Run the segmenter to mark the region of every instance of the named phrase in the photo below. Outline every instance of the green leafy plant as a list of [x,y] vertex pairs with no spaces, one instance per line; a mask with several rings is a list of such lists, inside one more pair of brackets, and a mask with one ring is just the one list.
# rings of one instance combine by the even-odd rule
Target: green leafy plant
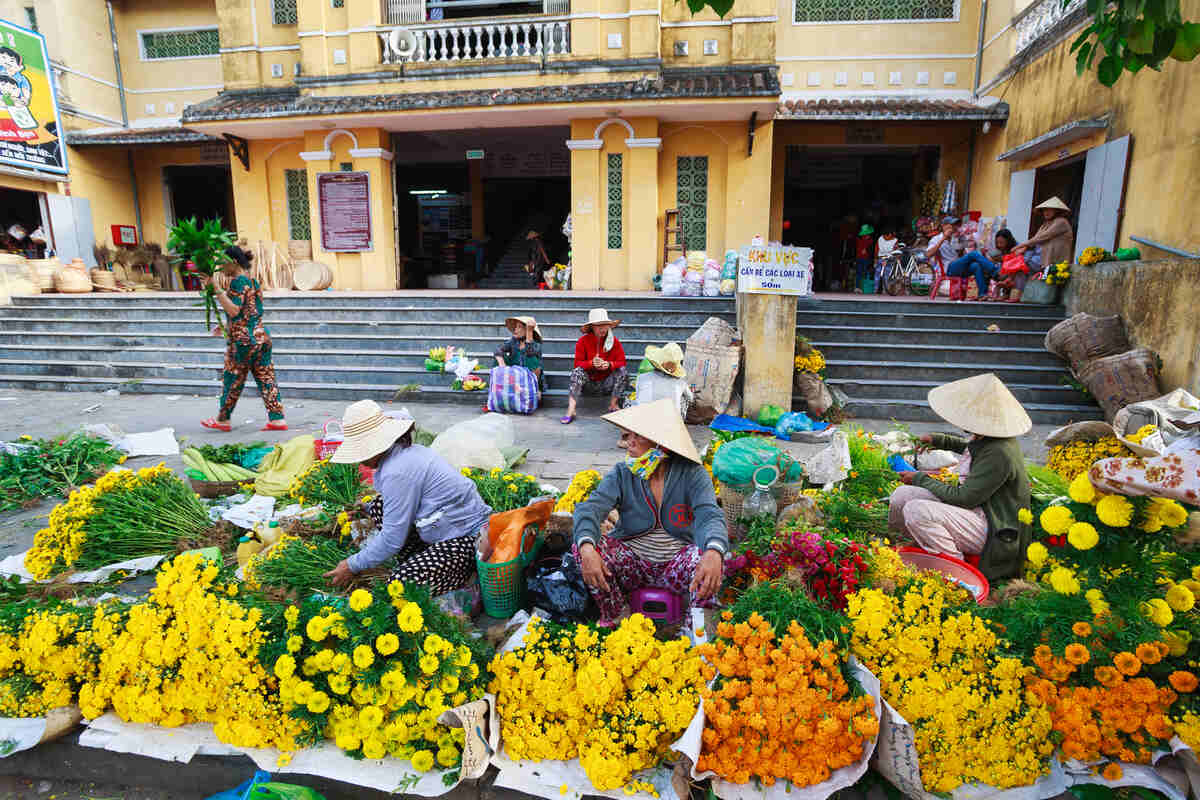
[[[225,230],[219,218],[206,220],[200,225],[194,217],[178,221],[171,229],[168,240],[168,248],[175,254],[173,261],[178,264],[192,263],[198,273],[210,277],[230,260],[224,251],[235,243],[235,233]],[[206,327],[212,327],[212,316],[216,314],[219,328],[224,332],[224,327],[220,322],[220,308],[216,300],[213,287],[209,283],[202,291],[205,310]]]
[[[1146,67],[1159,71],[1168,57],[1183,62],[1192,61],[1200,52],[1200,23],[1184,21],[1179,0],[1087,0],[1087,13],[1093,20],[1072,43],[1071,52],[1075,53],[1077,74],[1082,74],[1095,66],[1098,80],[1105,86],[1113,86],[1124,72],[1135,73]],[[1095,63],[1102,49],[1105,55]],[[1070,0],[1063,0],[1064,8]]]
[[21,508],[42,497],[64,496],[77,487],[93,480],[124,460],[123,454],[106,441],[97,437],[79,434],[65,438],[24,442],[26,446],[14,448],[14,452],[0,452],[0,512]]

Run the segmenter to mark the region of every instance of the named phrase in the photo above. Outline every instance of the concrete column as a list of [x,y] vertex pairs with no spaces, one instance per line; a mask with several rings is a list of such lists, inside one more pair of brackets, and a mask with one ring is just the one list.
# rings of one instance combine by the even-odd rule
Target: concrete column
[[797,299],[792,296],[760,294],[739,295],[743,338],[746,352],[744,386],[744,416],[755,419],[763,405],[772,404],[791,410],[793,379]]
[[630,163],[627,169],[626,191],[628,195],[627,229],[625,247],[628,259],[627,274],[627,287],[636,291],[650,291],[653,287],[653,277],[660,266],[661,255],[658,251],[658,222],[659,200],[658,155],[663,142],[656,136],[625,139]]
[[604,198],[601,163],[602,139],[591,138],[596,122],[586,120],[572,122],[572,134],[579,137],[567,141],[571,156],[571,191],[573,230],[572,253],[572,285],[574,289],[590,291],[600,288],[600,255],[605,246],[603,231]]
[[486,234],[485,217],[485,197],[482,172],[482,160],[472,160],[468,162],[470,189],[472,238],[477,239],[483,239]]

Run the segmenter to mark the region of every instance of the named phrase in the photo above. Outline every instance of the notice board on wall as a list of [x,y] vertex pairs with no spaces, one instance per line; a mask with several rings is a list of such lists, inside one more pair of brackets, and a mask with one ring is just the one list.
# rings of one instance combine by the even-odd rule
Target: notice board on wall
[[372,249],[372,236],[370,212],[370,193],[369,174],[365,172],[328,172],[318,174],[316,178],[320,220],[322,249],[329,252],[351,252],[368,251]]

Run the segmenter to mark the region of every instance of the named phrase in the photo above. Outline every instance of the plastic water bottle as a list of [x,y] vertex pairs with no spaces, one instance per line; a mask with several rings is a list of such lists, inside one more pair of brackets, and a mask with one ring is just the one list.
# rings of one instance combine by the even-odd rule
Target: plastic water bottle
[[747,517],[755,517],[763,515],[768,515],[773,519],[777,518],[778,506],[770,489],[778,478],[778,472],[774,467],[764,466],[755,471],[753,478],[755,490],[743,503],[743,515]]

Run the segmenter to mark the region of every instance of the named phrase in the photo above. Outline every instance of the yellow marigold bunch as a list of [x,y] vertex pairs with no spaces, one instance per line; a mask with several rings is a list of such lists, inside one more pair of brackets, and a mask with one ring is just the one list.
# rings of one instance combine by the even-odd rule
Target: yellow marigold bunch
[[796,372],[806,372],[815,374],[819,374],[826,368],[826,361],[820,350],[813,348],[805,355],[796,355],[794,358],[794,367]]
[[256,658],[267,637],[261,627],[262,613],[231,600],[214,585],[219,569],[198,555],[180,555],[157,573],[156,585],[145,602],[130,607],[124,619],[98,610],[92,625],[94,646],[100,651],[96,671],[79,689],[79,703],[85,718],[95,718],[111,707],[123,720],[172,727],[194,722],[212,722],[218,739],[236,746],[294,749],[302,725],[286,716],[270,686],[270,676]]
[[731,782],[744,784],[755,778],[768,787],[780,778],[802,787],[825,781],[833,771],[861,760],[865,744],[877,735],[879,726],[869,694],[852,697],[839,665],[841,656],[827,639],[814,647],[801,627],[793,620],[786,636],[777,639],[770,623],[755,612],[745,623],[731,624],[732,612],[726,611],[717,629],[718,641],[698,649],[713,666],[705,668],[705,678],[719,677],[717,684],[704,690],[706,725],[697,770],[714,772]]
[[595,470],[583,470],[574,475],[565,493],[558,498],[554,508],[554,512],[572,512],[579,503],[585,501],[601,480],[601,474]]
[[1051,448],[1048,456],[1047,467],[1068,482],[1073,481],[1079,474],[1084,473],[1097,461],[1108,458],[1129,456],[1133,453],[1114,436],[1107,436],[1095,442],[1078,440],[1065,445],[1057,445]]
[[1158,426],[1151,424],[1147,424],[1138,429],[1136,432],[1125,437],[1128,441],[1139,444],[1146,438],[1157,432]]
[[93,610],[59,604],[43,608],[30,608],[27,616],[0,624],[0,717],[39,717],[50,710],[73,703],[79,682],[88,679],[95,672],[95,660],[91,655]]
[[935,472],[929,473],[933,479],[952,485],[958,485],[961,476],[951,468],[945,467],[939,469]]
[[[1175,731],[1166,713],[1177,698],[1177,691],[1193,691],[1197,685],[1193,673],[1177,671],[1170,676],[1171,687],[1159,687],[1148,677],[1136,677],[1144,664],[1157,664],[1168,652],[1167,645],[1161,642],[1138,644],[1135,653],[1118,652],[1109,664],[1095,666],[1092,685],[1067,685],[1077,680],[1073,676],[1091,661],[1091,653],[1085,643],[1077,642],[1066,646],[1061,656],[1056,656],[1048,645],[1040,645],[1033,655],[1040,676],[1030,681],[1031,692],[1049,709],[1054,729],[1062,738],[1060,746],[1065,757],[1084,761],[1095,761],[1104,758],[1137,763],[1150,763],[1154,749],[1166,746]],[[1087,622],[1076,622],[1072,629],[1078,638],[1084,639],[1091,630]]]
[[655,639],[653,622],[638,613],[623,621],[620,627],[604,636],[586,626],[562,629],[549,627],[536,617],[530,622],[522,648],[495,656],[491,664],[494,677],[489,690],[495,693],[506,751],[513,759],[544,760],[567,760],[578,757],[594,787],[602,791],[626,786],[635,772],[658,765],[668,754],[670,744],[686,729],[697,709],[702,678],[700,657],[685,637],[665,642]]
[[1091,266],[1107,259],[1110,254],[1104,248],[1096,246],[1089,246],[1083,250],[1077,262],[1083,266]]
[[1172,528],[1184,525],[1188,520],[1187,511],[1179,503],[1172,499],[1155,497],[1150,499],[1144,511],[1143,516],[1138,526],[1142,531],[1152,533],[1158,532],[1164,527]]
[[999,655],[998,637],[983,620],[968,611],[951,612],[943,579],[923,575],[893,597],[878,589],[863,589],[849,597],[848,614],[853,622],[852,649],[856,656],[879,677],[884,697],[914,729],[923,785],[930,792],[949,792],[961,784],[979,781],[1002,789],[1029,784],[1048,771],[1048,760],[1053,751],[1050,716],[1043,703],[1026,693],[1022,684],[1033,671],[1018,659]]

